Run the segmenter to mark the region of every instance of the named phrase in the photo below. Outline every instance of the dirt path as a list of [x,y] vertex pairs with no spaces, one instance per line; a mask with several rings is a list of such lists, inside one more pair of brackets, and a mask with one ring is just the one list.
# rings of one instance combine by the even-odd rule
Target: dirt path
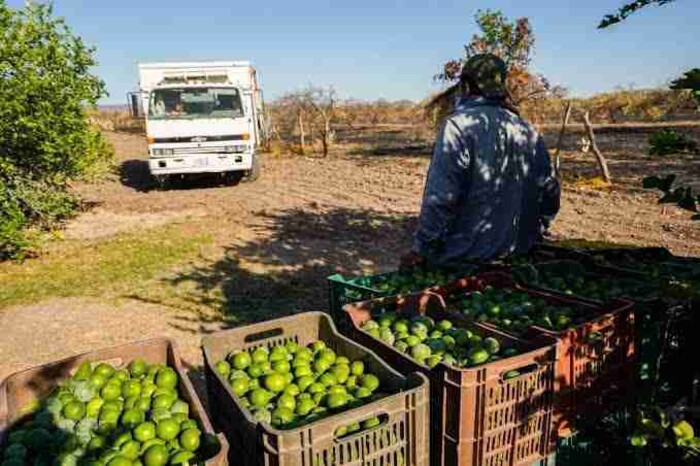
[[[72,241],[106,240],[115,235],[174,224],[186,232],[188,228],[208,231],[214,238],[216,252],[164,272],[144,286],[144,291],[102,297],[54,299],[26,306],[16,306],[0,310],[0,377],[16,369],[99,346],[162,335],[177,339],[187,359],[199,363],[199,336],[223,325],[235,325],[301,309],[324,309],[326,301],[325,277],[334,272],[359,273],[395,267],[398,256],[409,247],[414,218],[419,205],[428,158],[423,155],[344,156],[326,159],[297,157],[265,158],[262,178],[254,183],[230,187],[201,182],[166,190],[156,190],[148,180],[143,137],[135,135],[109,134],[117,149],[121,173],[106,183],[76,187],[85,200],[96,206],[70,223],[64,235]],[[690,173],[700,173],[695,160],[677,160],[660,167],[658,161],[641,158],[635,149],[623,145],[611,158],[611,168],[619,184],[609,191],[592,190],[578,183],[567,183],[560,213],[553,230],[556,236],[644,245],[666,246],[678,254],[700,255],[700,230],[687,214],[671,208],[663,215],[654,195],[636,188],[644,171],[683,167]],[[590,158],[566,152],[562,161],[568,178],[591,173]]]

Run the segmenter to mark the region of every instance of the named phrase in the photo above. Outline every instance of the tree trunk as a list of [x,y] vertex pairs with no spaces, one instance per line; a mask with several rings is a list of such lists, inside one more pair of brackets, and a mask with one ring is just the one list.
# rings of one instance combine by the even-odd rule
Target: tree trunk
[[324,129],[322,133],[323,156],[326,157],[328,156],[330,132],[330,120],[324,114]]
[[583,115],[583,122],[586,129],[588,138],[591,144],[591,147],[595,155],[602,175],[605,182],[610,183],[612,182],[609,171],[606,159],[599,149],[596,143],[595,137],[592,126],[590,122],[590,118],[589,111],[585,111]]
[[560,153],[563,142],[563,138],[566,130],[571,113],[572,109],[572,102],[567,100],[565,111],[563,116],[562,123],[558,137],[555,153],[555,169],[557,173],[559,173],[560,165]]
[[303,112],[299,111],[298,114],[299,139],[300,145],[300,150],[301,154],[304,154],[305,150],[305,131],[303,119]]

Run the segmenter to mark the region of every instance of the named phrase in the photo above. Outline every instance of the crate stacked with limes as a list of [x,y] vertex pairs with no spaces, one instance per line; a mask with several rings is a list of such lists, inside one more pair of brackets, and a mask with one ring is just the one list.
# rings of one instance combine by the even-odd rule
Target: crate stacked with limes
[[412,295],[382,298],[346,305],[344,310],[354,339],[369,348],[402,373],[421,370],[431,380],[431,453],[434,464],[459,465],[503,464],[528,465],[544,460],[551,455],[554,446],[550,438],[554,405],[553,400],[557,354],[556,341],[553,337],[540,335],[527,342],[497,330],[468,322],[463,316],[448,313],[443,298],[435,293],[417,293]]
[[[189,384],[179,369],[179,360],[168,340],[156,340],[92,353],[14,374],[7,379],[0,388],[0,459],[3,466],[40,465],[74,466],[80,464],[107,466],[157,466],[211,462],[217,465],[225,463],[225,451],[218,456],[222,448]],[[141,356],[128,362],[128,356],[135,356],[141,352]]]
[[428,465],[428,380],[419,373],[401,375],[368,350],[338,333],[331,319],[325,313],[304,313],[284,318],[220,332],[206,337],[203,343],[210,403],[216,407],[213,412],[215,422],[225,432],[231,446],[231,456],[242,465],[293,465],[304,464],[324,466],[353,464]]
[[451,312],[459,314],[470,320],[527,340],[534,335],[547,335],[555,337],[561,344],[560,356],[557,365],[556,402],[556,423],[560,434],[567,435],[571,428],[571,422],[577,410],[593,409],[624,395],[632,382],[634,373],[634,325],[633,302],[615,297],[601,304],[579,299],[573,296],[530,288],[517,283],[508,275],[497,273],[487,273],[458,282],[449,289],[439,290]]
[[473,264],[461,264],[463,265],[439,269],[418,268],[411,271],[397,271],[373,275],[346,278],[339,274],[328,277],[328,282],[331,314],[337,322],[342,322],[342,309],[345,304],[366,300],[378,297],[412,293],[445,284],[456,279],[472,274],[477,270],[477,266]]

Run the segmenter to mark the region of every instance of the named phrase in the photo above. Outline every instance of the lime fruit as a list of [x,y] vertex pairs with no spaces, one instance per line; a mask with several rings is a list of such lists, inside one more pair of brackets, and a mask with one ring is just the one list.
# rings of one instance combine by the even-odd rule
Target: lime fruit
[[68,419],[72,420],[77,421],[81,420],[86,414],[86,406],[81,402],[76,400],[70,402],[64,406],[62,411],[64,416]]
[[232,365],[235,369],[239,370],[243,370],[247,368],[251,364],[252,360],[251,355],[246,351],[241,351],[243,352],[236,353],[231,360]]
[[152,446],[146,450],[143,456],[143,461],[145,466],[163,466],[167,464],[169,458],[169,454],[167,448],[163,445],[159,445],[157,444]]
[[163,440],[168,441],[176,438],[179,432],[180,428],[179,423],[172,419],[164,419],[157,423],[156,430],[157,437]]
[[197,429],[191,429],[183,430],[179,437],[179,442],[181,447],[185,450],[192,452],[196,451],[199,447],[201,442],[201,432]]
[[143,422],[136,427],[133,431],[133,435],[136,440],[143,443],[155,438],[157,434],[156,429],[156,425],[152,422]]
[[177,386],[178,380],[178,376],[175,370],[168,368],[163,368],[157,372],[155,383],[157,387],[162,388],[168,388],[173,389]]

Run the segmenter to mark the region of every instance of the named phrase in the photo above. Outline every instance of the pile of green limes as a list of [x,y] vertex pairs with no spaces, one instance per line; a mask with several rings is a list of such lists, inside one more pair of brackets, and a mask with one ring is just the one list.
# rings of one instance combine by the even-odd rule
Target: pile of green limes
[[477,322],[486,322],[515,334],[521,334],[534,325],[555,331],[560,331],[571,328],[583,323],[591,317],[589,309],[574,306],[558,305],[553,305],[542,299],[532,297],[524,292],[508,289],[486,287],[481,291],[471,292],[461,297],[454,299],[453,302],[462,314]]
[[5,448],[0,454],[2,466],[43,465],[74,466],[80,464],[99,466],[162,466],[168,464],[189,464],[200,460],[202,434],[196,421],[189,416],[189,405],[178,396],[178,373],[171,368],[159,364],[149,365],[142,360],[133,360],[126,369],[117,369],[109,364],[84,362],[70,379],[61,384],[47,399],[32,407],[33,414],[10,429]]
[[425,316],[418,316],[408,319],[396,313],[387,312],[365,322],[360,328],[364,331],[410,357],[414,360],[433,368],[441,362],[459,368],[476,366],[517,354],[517,350],[513,348],[501,348],[500,342],[492,337],[483,338],[470,330],[454,326],[452,321],[446,319],[435,322],[432,318]]
[[270,422],[275,427],[288,429],[317,420],[327,415],[349,408],[359,406],[377,398],[380,382],[377,376],[366,372],[364,362],[360,360],[351,361],[346,357],[337,354],[322,341],[318,340],[305,347],[300,346],[293,342],[271,348],[261,347],[231,353],[227,358],[216,363],[215,370],[229,382],[232,391],[257,420]]

